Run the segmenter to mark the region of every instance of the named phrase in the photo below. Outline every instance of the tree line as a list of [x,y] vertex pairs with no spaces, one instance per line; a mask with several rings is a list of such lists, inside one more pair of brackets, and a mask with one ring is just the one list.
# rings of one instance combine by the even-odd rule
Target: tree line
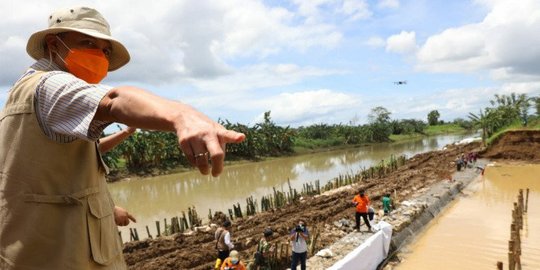
[[[287,126],[283,127],[276,124],[272,121],[270,111],[264,113],[263,121],[252,126],[231,122],[227,120],[218,120],[225,128],[241,132],[247,135],[243,143],[227,145],[227,160],[257,160],[262,158],[289,155],[294,153],[301,148],[314,148],[371,143],[390,142],[390,135],[411,134],[418,133],[423,134],[428,125],[438,125],[445,122],[439,120],[440,114],[435,110],[430,112],[427,116],[427,122],[415,119],[391,119],[391,113],[385,108],[380,106],[372,109],[368,115],[368,123],[363,125],[345,124],[316,124],[294,128]],[[142,130],[136,132],[118,146],[103,156],[113,174],[123,170],[129,173],[148,173],[156,170],[165,171],[180,167],[189,167],[189,163],[177,146],[178,139],[174,133]],[[518,119],[524,119],[526,124],[528,117],[527,112],[532,105],[536,106],[537,116],[540,110],[540,98],[529,98],[525,95],[518,95],[512,94],[508,96],[495,95],[495,99],[490,103],[494,106],[484,109],[478,114],[469,114],[470,120],[457,119],[453,122],[467,129],[481,128],[487,136]]]

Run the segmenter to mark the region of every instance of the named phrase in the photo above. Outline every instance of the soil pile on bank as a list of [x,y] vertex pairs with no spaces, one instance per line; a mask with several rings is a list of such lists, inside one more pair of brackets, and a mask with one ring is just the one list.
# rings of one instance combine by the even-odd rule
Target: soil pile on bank
[[[257,242],[262,235],[264,228],[270,227],[275,231],[271,243],[286,243],[289,232],[300,217],[305,220],[312,234],[318,228],[320,234],[317,244],[318,249],[327,246],[341,238],[343,234],[336,234],[335,230],[330,230],[334,222],[344,218],[354,221],[354,208],[350,202],[360,188],[365,189],[377,209],[381,207],[380,202],[382,195],[387,192],[395,190],[397,195],[394,199],[396,203],[409,198],[416,191],[427,187],[436,182],[448,180],[455,169],[455,159],[461,154],[479,150],[480,142],[463,145],[450,145],[444,150],[419,154],[411,158],[397,170],[384,177],[365,180],[355,184],[354,188],[345,189],[325,195],[304,198],[297,203],[272,211],[259,213],[254,216],[233,221],[232,238],[236,250],[240,251],[242,259],[251,259],[257,247]],[[192,235],[178,235],[128,243],[124,246],[124,255],[130,269],[212,269],[215,261],[216,254],[213,230],[206,232],[198,232]]]
[[519,131],[508,131],[501,135],[481,156],[486,158],[493,159],[525,160],[529,162],[540,162],[540,131],[534,130],[521,130]]

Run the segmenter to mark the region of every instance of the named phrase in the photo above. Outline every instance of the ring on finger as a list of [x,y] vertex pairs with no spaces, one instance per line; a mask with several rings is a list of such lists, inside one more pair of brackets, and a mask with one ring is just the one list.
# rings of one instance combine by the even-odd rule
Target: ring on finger
[[196,159],[202,157],[206,156],[210,153],[208,152],[203,152],[205,153],[200,153],[193,156],[196,158]]

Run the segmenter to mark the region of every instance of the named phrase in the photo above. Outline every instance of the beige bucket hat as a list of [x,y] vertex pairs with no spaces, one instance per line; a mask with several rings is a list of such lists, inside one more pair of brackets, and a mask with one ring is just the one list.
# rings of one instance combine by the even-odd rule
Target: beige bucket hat
[[44,47],[45,43],[44,39],[47,34],[54,34],[64,32],[73,31],[88,35],[96,38],[110,41],[112,45],[112,53],[109,62],[109,71],[113,71],[128,63],[130,59],[130,55],[125,46],[111,36],[109,24],[101,14],[95,9],[87,7],[76,7],[72,8],[67,8],[58,10],[51,14],[48,19],[48,28],[44,30],[34,33],[29,39],[27,45],[27,53],[33,58],[37,60],[45,57]]

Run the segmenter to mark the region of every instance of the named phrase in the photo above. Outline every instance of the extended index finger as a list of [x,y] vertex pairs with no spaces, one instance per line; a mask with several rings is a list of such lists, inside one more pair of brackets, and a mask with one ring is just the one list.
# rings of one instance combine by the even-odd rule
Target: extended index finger
[[212,175],[215,177],[219,176],[223,170],[225,154],[225,145],[228,143],[241,143],[245,138],[245,134],[241,133],[235,131],[223,129],[217,133],[217,137],[211,139],[207,141],[206,147],[210,154],[212,163]]
[[218,132],[218,138],[220,142],[225,143],[238,143],[242,142],[245,138],[245,134],[231,130],[227,130],[225,129],[223,130]]
[[136,221],[135,217],[128,213],[129,214],[127,214],[129,219],[132,221],[136,223]]

